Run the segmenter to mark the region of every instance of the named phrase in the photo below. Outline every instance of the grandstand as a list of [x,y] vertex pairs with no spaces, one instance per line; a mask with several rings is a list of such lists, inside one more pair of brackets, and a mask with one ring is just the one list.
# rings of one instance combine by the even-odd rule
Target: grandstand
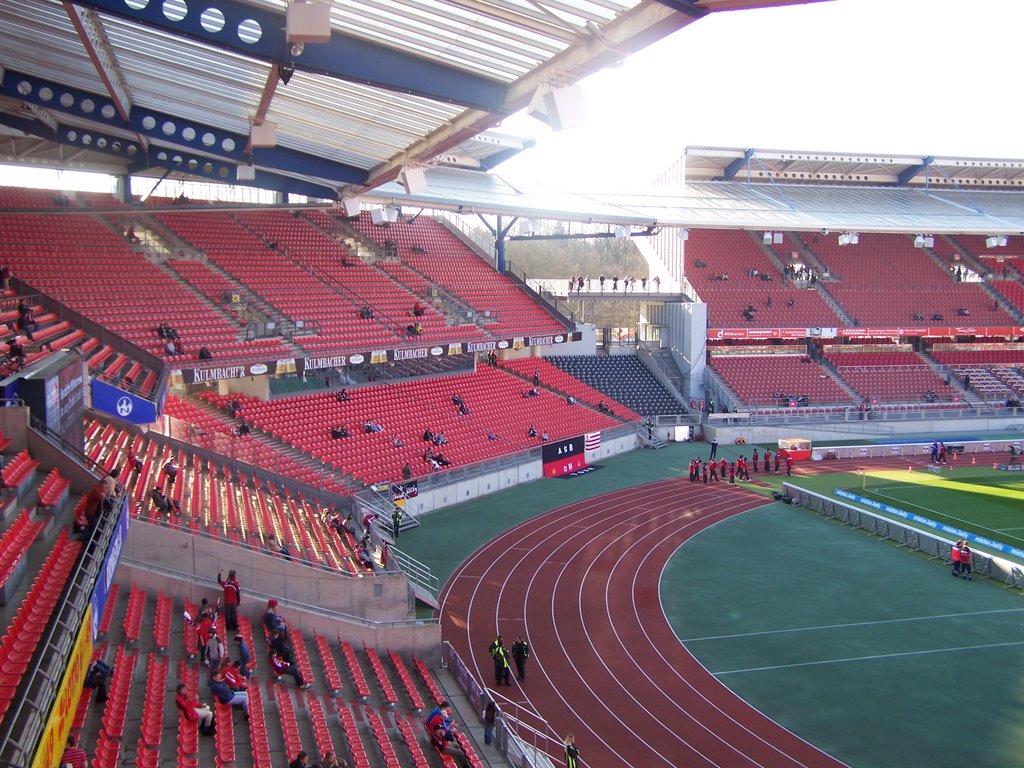
[[[553,13],[540,4],[425,2],[390,6],[357,0],[324,22],[333,35],[306,35],[292,13],[317,4],[231,3],[198,14],[114,0],[32,0],[0,10],[5,100],[0,129],[28,163],[117,170],[116,194],[0,187],[0,387],[0,481],[0,765],[55,766],[67,733],[76,734],[97,766],[244,768],[287,764],[302,749],[321,760],[332,751],[360,768],[453,766],[430,748],[421,717],[445,696],[462,698],[459,741],[474,768],[500,760],[476,739],[486,680],[444,640],[442,626],[493,630],[449,604],[436,616],[441,586],[430,567],[448,556],[432,512],[548,476],[568,477],[569,495],[586,496],[584,475],[610,457],[688,434],[723,444],[776,443],[780,437],[853,440],[925,431],[938,437],[1024,426],[1024,272],[1021,162],[691,147],[652,194],[633,197],[517,188],[487,171],[531,144],[491,128],[528,104],[557,123],[562,87],[708,13],[777,2],[697,3],[567,0]],[[582,237],[630,237],[643,250],[656,291],[631,294],[647,327],[643,342],[600,349],[595,329],[504,263],[504,247],[518,219],[578,223]],[[216,605],[219,570],[237,570],[245,594],[239,632],[253,653],[247,719],[215,703],[216,736],[206,738],[171,705],[176,685],[209,700],[197,633],[203,598]],[[542,755],[523,756],[524,713],[544,721],[543,750],[558,758],[559,737],[585,717],[527,697],[502,701],[500,755],[517,765],[547,766]],[[757,735],[730,731],[747,764],[831,765],[833,760],[761,717]],[[306,690],[273,673],[259,624],[268,599],[279,600]],[[106,703],[82,685],[91,660],[113,665]],[[417,563],[401,544],[417,528],[437,559]],[[614,573],[621,548],[641,545],[643,521],[603,554]],[[701,505],[739,508],[741,491],[703,492]],[[414,23],[416,52],[396,51],[394,39]],[[96,483],[107,475],[118,483],[108,502],[98,503]],[[219,186],[209,201],[184,185],[201,179]],[[678,497],[670,480],[644,496]],[[479,545],[501,533],[478,522]],[[774,737],[795,752],[764,754]],[[622,298],[586,292],[595,307]],[[222,614],[216,627],[235,649]]]

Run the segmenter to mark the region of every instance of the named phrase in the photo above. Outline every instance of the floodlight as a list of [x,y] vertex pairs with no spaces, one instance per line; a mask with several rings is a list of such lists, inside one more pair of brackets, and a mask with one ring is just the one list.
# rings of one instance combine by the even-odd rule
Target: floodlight
[[534,234],[535,229],[532,221],[525,219],[520,222],[519,229],[520,235],[530,235]]
[[686,228],[681,228],[678,232],[678,238],[684,241],[688,240],[689,234],[689,230]]
[[773,235],[773,244],[782,244],[784,240],[784,235],[780,232],[774,232]]
[[763,235],[763,242],[766,246],[772,244],[772,232],[766,231]]
[[255,181],[255,166],[251,164],[240,164],[236,166],[236,181]]
[[626,238],[630,236],[630,230],[626,227],[619,226],[615,229],[614,234],[615,239],[622,239]]
[[850,237],[849,233],[843,233],[839,234],[838,239],[838,246],[847,246],[850,242]]
[[997,238],[997,246],[1001,247],[1005,247],[1007,244],[1007,236],[1003,235],[999,235]]
[[925,235],[923,241],[924,247],[930,248],[934,247],[934,237],[930,235]]
[[849,236],[849,245],[859,245],[859,233],[849,233],[848,238]]
[[358,216],[360,212],[360,198],[356,197],[346,197],[340,202],[345,213],[345,216],[350,218]]
[[411,195],[426,193],[427,187],[427,183],[424,168],[419,166],[403,166],[400,172],[399,181],[407,193]]
[[924,236],[919,234],[915,237],[914,242],[914,246],[917,248],[923,248],[925,244],[925,240]]

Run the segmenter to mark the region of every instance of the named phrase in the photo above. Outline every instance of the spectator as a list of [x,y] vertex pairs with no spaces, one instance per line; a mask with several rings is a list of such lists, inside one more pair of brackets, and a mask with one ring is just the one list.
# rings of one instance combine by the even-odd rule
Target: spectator
[[351,434],[344,425],[339,425],[331,429],[330,435],[332,439],[342,439],[347,438],[351,436]]
[[451,466],[451,462],[446,459],[441,452],[438,452],[433,459],[438,465],[442,467],[446,467]]
[[222,603],[224,607],[226,630],[238,632],[238,620],[237,611],[240,604],[240,585],[235,570],[230,569],[226,580],[222,577],[222,573],[218,571],[218,583],[223,589]]
[[166,355],[172,356],[178,354],[178,350],[176,345],[173,340],[167,340],[164,346],[164,351]]
[[286,623],[277,612],[278,600],[271,598],[267,604],[267,608],[264,615],[263,620],[264,627],[268,632],[272,632],[276,630],[286,630]]
[[96,690],[97,693],[96,702],[100,704],[104,703],[108,700],[107,685],[107,679],[113,672],[113,668],[100,658],[93,662],[88,668],[83,683],[83,689],[90,690]]
[[299,751],[297,754],[295,759],[289,763],[288,768],[307,768],[310,764],[308,754],[304,751]]
[[225,650],[223,642],[217,633],[213,631],[208,638],[206,644],[205,662],[211,669],[218,669],[226,657]]
[[614,413],[604,400],[601,400],[598,406],[599,411],[608,415],[614,416]]
[[577,401],[576,401],[575,397],[570,394],[566,396],[566,401],[569,406],[575,405]]
[[188,695],[185,684],[178,684],[176,691],[175,703],[178,710],[184,715],[185,719],[191,722],[199,721],[200,732],[204,735],[213,735],[213,713],[210,707],[202,704]]
[[198,353],[198,359],[203,360],[210,360],[214,357],[206,345],[202,345]]
[[20,300],[17,305],[17,310],[18,316],[16,322],[16,327],[20,330],[24,332],[29,341],[34,341],[33,331],[38,330],[38,324],[35,320],[33,310],[24,300]]
[[312,683],[307,683],[304,679],[301,672],[296,664],[290,663],[276,651],[271,651],[270,656],[270,662],[275,674],[279,677],[285,675],[291,676],[295,681],[298,687],[305,689],[311,687]]
[[346,389],[343,388],[336,392],[335,398],[338,403],[348,402],[351,399]]
[[426,728],[428,733],[432,733],[436,727],[441,727],[445,732],[445,737],[448,742],[454,740],[453,723],[451,716],[451,708],[449,704],[446,700],[442,700],[433,710],[429,712],[425,719]]
[[252,655],[248,645],[242,634],[236,634],[235,639],[238,644],[238,659],[239,669],[241,673],[245,678],[249,678],[251,675],[250,665],[252,661]]
[[541,441],[543,442],[547,442],[550,440],[550,436],[548,432],[544,430],[541,434]]
[[426,307],[421,301],[417,300],[414,305],[412,312],[415,317],[421,317],[425,315],[426,311]]
[[422,440],[425,442],[433,442],[434,438],[433,432],[429,427],[424,431]]
[[296,663],[296,657],[286,629],[281,627],[270,632],[267,641],[269,651],[279,656],[286,662],[290,664]]
[[65,749],[60,758],[60,764],[62,768],[69,765],[72,768],[87,768],[88,757],[85,751],[76,745],[74,737],[69,735]]
[[492,699],[489,699],[487,704],[483,713],[484,729],[484,738],[485,744],[490,745],[493,741],[496,720],[497,710],[495,703]]
[[0,284],[5,292],[6,291],[10,290],[10,283],[12,276],[12,271],[10,265],[5,263],[6,264],[0,265]]
[[361,307],[359,314],[360,319],[373,319],[374,315],[373,308],[367,305]]
[[322,768],[349,768],[349,764],[345,759],[340,759],[331,752],[329,751],[323,755],[322,762]]
[[167,478],[169,492],[172,489],[176,480],[179,469],[177,462],[173,458],[164,465],[163,470]]
[[402,475],[404,480],[410,480],[412,476],[412,470],[411,465],[407,462],[402,468]]
[[222,703],[243,710],[247,720],[249,717],[249,705],[246,691],[233,691],[224,681],[223,671],[217,670],[213,672],[209,685],[212,694]]
[[83,540],[87,539],[95,526],[103,509],[104,504],[108,498],[112,499],[116,489],[116,482],[113,476],[108,475],[92,487],[78,511],[74,525],[74,533],[82,535]]
[[449,756],[453,758],[460,768],[469,768],[470,764],[469,760],[465,752],[459,747],[452,742],[447,741],[445,730],[443,726],[439,725],[431,732],[431,744],[439,756]]
[[537,433],[534,426],[531,424],[527,432],[528,437],[532,438],[536,438],[537,437]]
[[172,507],[172,502],[162,491],[157,485],[150,491],[150,496],[155,508],[160,512],[166,514],[170,514]]
[[26,352],[19,336],[15,336],[12,340],[8,347],[8,355],[15,367],[15,370],[20,369],[26,363]]
[[403,443],[398,435],[394,435],[392,439],[392,446],[396,448],[400,448],[405,447],[404,443]]

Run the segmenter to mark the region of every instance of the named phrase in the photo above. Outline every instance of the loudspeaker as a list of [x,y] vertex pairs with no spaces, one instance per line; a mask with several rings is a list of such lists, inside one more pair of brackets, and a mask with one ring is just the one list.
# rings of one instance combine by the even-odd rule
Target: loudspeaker
[[277,124],[271,121],[264,121],[261,125],[252,124],[250,132],[250,143],[252,148],[269,147],[276,147],[276,132]]
[[350,218],[358,216],[360,212],[360,202],[359,198],[352,197],[350,198],[346,198],[341,201],[341,205],[344,211],[345,216]]
[[399,179],[407,194],[417,194],[425,192],[427,188],[427,184],[424,169],[420,167],[411,166],[407,166],[402,168]]
[[237,181],[255,181],[255,165],[237,165],[236,176]]
[[286,14],[286,34],[288,43],[324,43],[329,41],[331,36],[330,16],[331,2],[307,2],[303,0],[290,0]]

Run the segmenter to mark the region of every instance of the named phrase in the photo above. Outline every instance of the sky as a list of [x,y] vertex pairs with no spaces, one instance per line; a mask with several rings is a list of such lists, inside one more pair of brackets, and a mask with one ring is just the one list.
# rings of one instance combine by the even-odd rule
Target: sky
[[1014,42],[1016,31],[1024,28],[1024,4],[1015,0],[838,0],[795,6],[711,14],[625,60],[621,66],[596,73],[583,82],[587,123],[557,133],[522,112],[505,120],[499,130],[535,137],[536,146],[499,166],[498,174],[512,181],[548,183],[553,186],[611,190],[649,184],[689,146],[703,146],[1024,159],[1020,116],[1024,110],[1015,99],[1022,59]]

